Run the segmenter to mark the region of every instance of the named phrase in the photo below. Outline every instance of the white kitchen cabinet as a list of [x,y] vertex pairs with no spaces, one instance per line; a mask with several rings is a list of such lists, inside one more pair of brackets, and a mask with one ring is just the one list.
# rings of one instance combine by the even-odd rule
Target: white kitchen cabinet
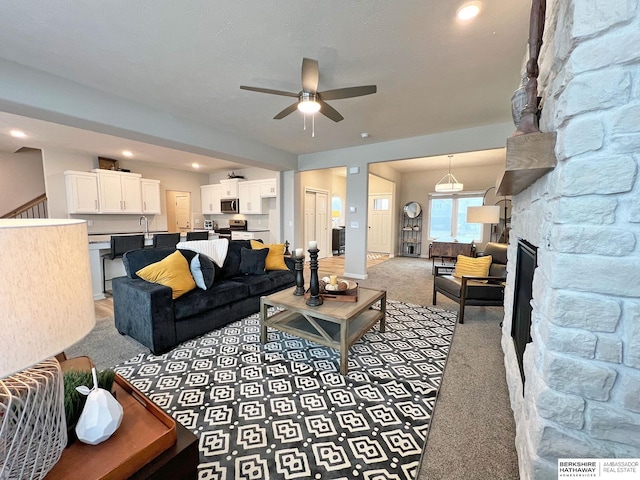
[[277,197],[276,183],[276,179],[260,180],[260,197]]
[[77,171],[64,171],[68,213],[73,214],[95,214],[99,213],[98,181],[96,173]]
[[259,231],[255,232],[239,231],[231,231],[231,240],[255,240],[262,239],[266,241],[269,237],[269,231]]
[[260,181],[246,181],[239,183],[239,212],[242,214],[262,214],[262,200],[260,194]]
[[240,183],[238,179],[229,179],[225,180],[220,180],[221,192],[221,199],[234,199],[238,198],[239,194],[239,183]]
[[205,185],[201,186],[201,196],[202,214],[221,214],[221,203],[220,205],[222,186],[218,184],[213,185]]
[[160,180],[146,179],[140,179],[142,198],[142,213],[147,214],[161,214],[161,209],[160,184]]
[[141,174],[96,169],[92,171],[97,174],[99,195],[100,213],[123,213],[138,214],[142,212]]

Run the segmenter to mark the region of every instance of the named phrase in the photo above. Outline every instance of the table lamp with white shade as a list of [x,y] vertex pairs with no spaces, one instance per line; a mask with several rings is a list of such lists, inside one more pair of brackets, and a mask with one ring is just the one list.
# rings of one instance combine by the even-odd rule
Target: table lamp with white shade
[[0,478],[42,479],[59,459],[67,442],[67,431],[64,408],[64,390],[60,365],[53,357],[84,337],[95,326],[95,314],[92,290],[86,222],[79,220],[37,219],[0,220]]

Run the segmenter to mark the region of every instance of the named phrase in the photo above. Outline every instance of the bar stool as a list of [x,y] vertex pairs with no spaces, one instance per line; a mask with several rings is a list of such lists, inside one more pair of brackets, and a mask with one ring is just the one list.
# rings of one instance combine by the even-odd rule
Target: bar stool
[[175,247],[180,240],[180,232],[176,233],[168,233],[154,234],[153,239],[153,248],[164,247]]
[[105,261],[108,259],[112,261],[117,258],[121,258],[127,251],[145,248],[144,247],[145,238],[144,234],[138,234],[134,235],[117,235],[111,236],[110,243],[110,252],[102,255],[102,266],[103,288],[103,293],[109,293],[106,289],[106,282],[110,280],[106,278]]
[[188,231],[186,237],[186,241],[199,240],[208,240],[209,236],[209,232],[208,231],[196,232]]

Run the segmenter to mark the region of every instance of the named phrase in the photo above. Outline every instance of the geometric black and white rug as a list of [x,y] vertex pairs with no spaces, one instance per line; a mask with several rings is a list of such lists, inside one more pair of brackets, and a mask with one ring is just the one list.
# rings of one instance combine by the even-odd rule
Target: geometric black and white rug
[[349,371],[346,377],[339,373],[339,358],[336,351],[285,333],[269,330],[269,344],[261,346],[259,318],[256,314],[183,344],[162,356],[140,354],[114,369],[198,437],[200,454],[199,480],[318,479],[361,479],[366,480],[415,479],[455,327],[455,312],[387,300],[387,327],[385,333],[379,333],[377,325],[352,347],[349,354]]

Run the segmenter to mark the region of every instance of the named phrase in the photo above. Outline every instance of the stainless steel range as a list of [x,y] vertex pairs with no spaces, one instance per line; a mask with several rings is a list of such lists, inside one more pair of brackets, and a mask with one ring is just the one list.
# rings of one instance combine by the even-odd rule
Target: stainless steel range
[[231,240],[231,231],[247,231],[247,221],[242,219],[229,219],[229,228],[219,228],[214,231],[218,234],[220,238],[226,238]]

